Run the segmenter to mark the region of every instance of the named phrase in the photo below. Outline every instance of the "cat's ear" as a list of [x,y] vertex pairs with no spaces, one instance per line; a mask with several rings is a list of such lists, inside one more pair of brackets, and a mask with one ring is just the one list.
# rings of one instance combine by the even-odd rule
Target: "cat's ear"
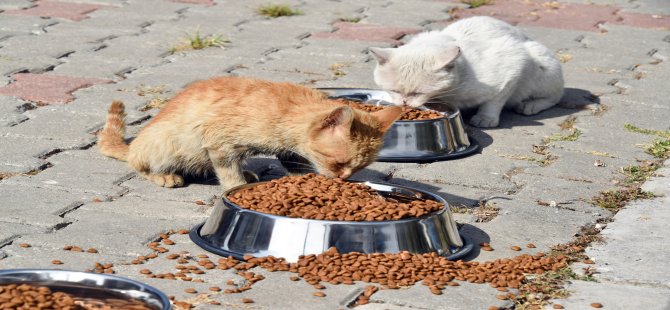
[[386,48],[370,47],[369,50],[373,56],[374,56],[377,61],[379,65],[383,65],[387,63],[392,53],[393,49],[391,48]]
[[437,58],[436,70],[449,69],[453,66],[455,60],[460,54],[460,48],[457,46],[451,46],[443,51]]
[[401,114],[403,113],[403,109],[398,106],[391,106],[375,112],[370,113],[380,122],[380,129],[382,132],[386,132],[396,120],[400,118]]
[[351,130],[352,125],[354,116],[354,113],[351,107],[347,106],[341,106],[331,111],[326,117],[322,119],[319,127],[321,131],[326,130],[331,132],[336,135],[343,136],[348,136]]

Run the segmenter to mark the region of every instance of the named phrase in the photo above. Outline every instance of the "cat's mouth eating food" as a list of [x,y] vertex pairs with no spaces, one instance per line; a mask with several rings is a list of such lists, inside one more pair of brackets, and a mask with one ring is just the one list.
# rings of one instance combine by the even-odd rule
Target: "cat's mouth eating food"
[[[398,121],[407,121],[426,120],[437,119],[445,117],[445,115],[439,112],[434,110],[424,109],[420,109],[407,106],[402,106],[403,111]],[[337,99],[337,101],[341,102],[353,108],[367,112],[373,112],[381,110],[385,107],[384,106],[372,105],[353,100],[341,99]]]

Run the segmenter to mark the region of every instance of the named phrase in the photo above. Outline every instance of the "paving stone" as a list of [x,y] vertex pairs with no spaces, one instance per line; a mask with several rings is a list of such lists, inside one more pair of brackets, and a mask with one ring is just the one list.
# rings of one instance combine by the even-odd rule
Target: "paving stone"
[[49,153],[58,148],[57,144],[53,141],[34,139],[34,138],[1,136],[0,141],[1,145],[9,145],[13,146],[12,148],[6,147],[0,148],[0,172],[12,175],[16,174],[33,173],[38,172],[48,166],[48,162],[38,156]]
[[[670,283],[665,275],[654,271],[670,267],[668,261],[662,257],[668,250],[662,231],[669,218],[667,208],[670,204],[670,181],[666,178],[653,178],[641,188],[653,192],[660,197],[647,200],[640,200],[631,202],[614,216],[614,222],[608,223],[606,228],[600,233],[605,242],[593,245],[585,253],[596,262],[595,267],[598,273],[593,277],[605,282],[636,284],[667,287]],[[657,171],[657,175],[666,175],[670,172],[670,168],[664,168]]]
[[374,5],[367,6],[361,14],[365,16],[363,23],[384,25],[392,21],[394,26],[411,28],[418,27],[429,21],[449,19],[450,17],[448,13],[450,9],[456,7],[456,5],[437,1],[421,2],[421,10],[417,9],[417,4],[410,2],[395,2],[381,3]]
[[[41,244],[34,244],[29,248],[21,248],[17,246],[8,247],[3,248],[6,252],[8,256],[4,259],[0,260],[0,268],[5,269],[54,269],[84,271],[95,269],[95,263],[107,264],[119,261],[123,257],[122,255],[82,253],[62,250],[63,246],[67,245],[67,240],[61,240],[65,243],[57,242],[48,246]],[[16,242],[31,242],[30,235],[16,240]],[[56,260],[62,262],[62,264],[52,264]]]
[[17,10],[8,10],[3,13],[10,14],[27,15],[43,17],[51,17],[67,19],[74,21],[78,21],[87,18],[86,14],[98,9],[103,8],[105,6],[80,3],[72,3],[56,1],[51,1],[41,0],[36,3],[36,5],[27,9]]
[[312,34],[314,38],[321,38],[347,40],[356,40],[376,42],[391,44],[399,44],[399,39],[406,35],[415,33],[420,31],[420,28],[410,28],[390,27],[381,25],[361,24],[341,22],[337,22],[332,25],[336,29],[332,32],[320,32]]
[[[463,304],[468,304],[471,308],[486,309],[491,306],[504,307],[508,307],[512,305],[512,301],[502,301],[495,298],[496,290],[485,284],[476,284],[459,281],[460,286],[450,287],[445,288],[442,295],[433,295],[427,287],[417,284],[407,289],[392,290],[384,289],[380,290],[371,296],[370,301],[371,303],[380,301],[386,304],[423,309],[462,309]],[[459,299],[458,303],[452,302]]]
[[59,216],[62,213],[73,208],[80,203],[81,196],[67,192],[54,189],[45,188],[38,185],[28,186],[17,184],[10,184],[7,182],[19,178],[27,178],[25,177],[14,177],[0,183],[0,197],[3,203],[3,211],[0,215],[0,221],[5,222],[42,227],[45,229],[52,229],[61,225],[64,225],[69,221]]
[[[97,202],[97,200],[89,201],[77,209],[84,211],[96,211],[124,216],[129,214],[135,216],[145,216],[168,220],[179,218],[187,218],[193,220],[200,218],[201,223],[205,221],[211,211],[211,206],[207,205],[198,205],[195,201],[189,202],[185,202],[163,201],[158,205],[155,200],[144,200],[139,197],[127,196],[115,198],[111,201],[104,201],[104,197],[101,197],[103,201]],[[203,197],[201,201],[205,202],[212,197]]]
[[101,83],[107,83],[111,81],[107,80],[94,78],[78,78],[59,75],[46,75],[38,74],[20,73],[12,76],[15,82],[0,88],[0,94],[19,97],[26,100],[41,104],[48,104],[67,103],[75,98],[70,93],[78,89]]
[[[43,227],[7,222],[0,221],[0,248],[4,248],[8,244],[14,241],[14,240],[22,235],[32,233],[43,233],[47,230]],[[14,243],[18,245],[18,243]]]
[[591,303],[600,303],[606,309],[633,309],[642,306],[646,309],[667,309],[668,304],[670,304],[670,290],[665,287],[647,287],[635,285],[611,283],[600,283],[580,281],[571,281],[566,288],[572,294],[566,299],[555,299],[551,301],[555,304],[559,304],[565,307],[565,309],[593,309]]
[[125,164],[121,162],[109,159],[98,153],[97,147],[86,150],[77,150],[60,152],[49,157],[48,161],[53,166],[29,178],[14,178],[7,181],[8,184],[23,184],[27,185],[36,184],[43,188],[67,192],[77,196],[83,201],[91,201],[96,198],[104,199],[108,196],[114,196],[124,193],[124,188],[117,185],[129,172],[123,169]]
[[[470,238],[475,245],[475,249],[466,257],[467,260],[474,259],[478,261],[486,261],[517,256],[519,252],[509,249],[514,245],[522,247],[523,253],[534,254],[539,251],[548,252],[552,246],[571,241],[575,233],[582,226],[593,223],[599,218],[610,213],[593,208],[591,212],[573,211],[566,209],[538,205],[533,197],[517,195],[512,197],[501,197],[491,200],[495,207],[499,208],[498,214],[493,220],[486,222],[464,224],[460,230],[461,234]],[[478,245],[482,242],[489,242],[495,251],[481,251]],[[538,247],[530,250],[524,246],[528,243],[533,243]],[[520,218],[526,219],[523,225],[517,224]]]
[[0,126],[10,127],[18,124],[28,119],[28,117],[22,114],[18,107],[22,106],[23,102],[14,98],[1,96],[0,99]]
[[[199,222],[199,218],[191,219],[182,218],[167,220],[151,217],[128,215],[121,217],[116,216],[112,213],[108,213],[97,210],[76,210],[66,215],[65,220],[73,222],[51,234],[41,235],[26,235],[21,238],[21,242],[24,242],[49,249],[60,249],[66,245],[76,245],[84,247],[94,247],[101,253],[112,255],[134,257],[141,255],[146,255],[152,251],[145,245],[157,238],[159,233],[172,229],[179,229],[192,226]],[[127,258],[126,262],[132,260]]]
[[0,3],[0,10],[12,10],[26,8],[31,6],[34,5],[31,0],[7,0]]

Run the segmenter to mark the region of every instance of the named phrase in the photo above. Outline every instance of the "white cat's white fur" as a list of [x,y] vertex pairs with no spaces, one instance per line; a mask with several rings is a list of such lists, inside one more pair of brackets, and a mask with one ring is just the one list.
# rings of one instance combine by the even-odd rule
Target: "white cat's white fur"
[[560,62],[551,50],[528,37],[516,27],[491,17],[477,16],[458,21],[441,30],[419,33],[406,44],[397,48],[369,48],[377,60],[374,76],[375,82],[382,88],[391,92],[395,104],[417,107],[429,101],[445,102],[461,109],[478,107],[478,111],[470,120],[470,124],[480,127],[498,127],[500,113],[504,106],[514,108],[517,112],[527,115],[536,114],[557,104],[563,95],[564,84]]

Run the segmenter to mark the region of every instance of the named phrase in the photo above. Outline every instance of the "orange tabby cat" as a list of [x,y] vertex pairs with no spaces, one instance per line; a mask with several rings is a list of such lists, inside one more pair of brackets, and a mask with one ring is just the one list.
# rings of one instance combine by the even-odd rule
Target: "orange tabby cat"
[[401,107],[391,107],[372,113],[359,111],[330,100],[321,92],[310,88],[288,83],[278,83],[248,78],[234,77],[220,77],[191,84],[167,103],[157,116],[147,125],[129,145],[124,142],[125,126],[124,104],[116,101],[111,104],[105,126],[99,135],[100,152],[104,155],[126,161],[143,176],[161,186],[176,187],[184,185],[183,174],[204,175],[213,170],[224,190],[246,183],[240,166],[244,158],[258,154],[279,154],[280,160],[292,152],[305,158],[324,176],[345,178],[374,161],[382,145],[384,133],[401,114]]

